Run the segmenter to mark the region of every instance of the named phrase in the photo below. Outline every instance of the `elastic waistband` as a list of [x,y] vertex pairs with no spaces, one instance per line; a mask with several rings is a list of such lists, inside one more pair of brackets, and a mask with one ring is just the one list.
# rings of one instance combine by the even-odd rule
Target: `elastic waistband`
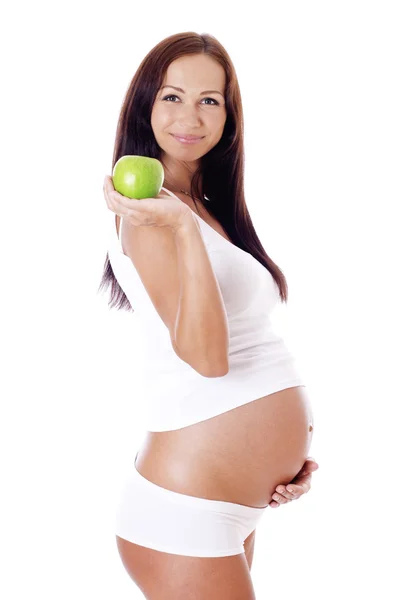
[[136,462],[139,451],[135,456],[132,476],[144,487],[146,487],[154,493],[155,492],[164,497],[169,501],[173,501],[184,505],[197,506],[214,510],[217,512],[229,513],[233,515],[246,516],[253,516],[260,515],[269,506],[263,507],[254,507],[221,500],[215,500],[188,495],[166,489],[147,479],[136,469]]

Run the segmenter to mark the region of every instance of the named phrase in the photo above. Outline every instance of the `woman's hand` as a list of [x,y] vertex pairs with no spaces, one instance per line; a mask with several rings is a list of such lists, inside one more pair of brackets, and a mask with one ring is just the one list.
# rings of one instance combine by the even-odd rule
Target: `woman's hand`
[[[289,484],[285,485],[280,484],[276,487],[276,491],[273,495],[270,504],[268,505],[274,508],[293,500],[297,499],[301,496],[309,491],[311,483],[312,472],[317,470],[319,467],[313,458],[309,457],[306,460],[302,468]],[[290,492],[293,488],[293,493]]]
[[185,203],[179,199],[165,194],[159,194],[156,198],[134,199],[129,198],[117,192],[114,187],[112,177],[107,175],[105,178],[103,188],[105,199],[108,207],[111,211],[127,220],[134,226],[146,226],[167,227],[171,229],[176,233],[181,226],[186,223],[188,219],[193,218],[191,209]]

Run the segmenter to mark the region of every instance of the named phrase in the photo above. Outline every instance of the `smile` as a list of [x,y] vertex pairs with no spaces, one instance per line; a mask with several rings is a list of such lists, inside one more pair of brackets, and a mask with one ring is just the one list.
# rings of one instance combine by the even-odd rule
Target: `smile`
[[203,137],[197,138],[187,138],[176,136],[172,134],[171,135],[179,142],[185,144],[195,144],[199,142],[203,139]]

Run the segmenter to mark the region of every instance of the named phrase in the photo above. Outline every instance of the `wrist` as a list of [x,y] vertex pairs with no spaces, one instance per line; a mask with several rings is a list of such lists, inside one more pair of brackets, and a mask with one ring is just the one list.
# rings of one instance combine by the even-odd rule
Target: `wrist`
[[184,238],[193,234],[194,229],[199,230],[199,226],[197,221],[192,211],[189,209],[186,214],[182,218],[179,223],[174,229],[175,239]]

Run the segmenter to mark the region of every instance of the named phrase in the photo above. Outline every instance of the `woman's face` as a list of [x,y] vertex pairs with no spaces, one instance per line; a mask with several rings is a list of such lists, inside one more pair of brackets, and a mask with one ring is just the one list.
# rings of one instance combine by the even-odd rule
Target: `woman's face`
[[[195,164],[198,159],[210,151],[221,139],[226,119],[225,92],[225,72],[221,65],[207,55],[199,54],[181,57],[170,64],[161,87],[158,91],[153,106],[151,117],[151,124],[156,140],[162,151],[162,159],[167,157],[167,162],[175,161]],[[199,142],[192,144],[186,144],[176,139],[172,134],[179,135],[194,135],[202,138]],[[179,91],[170,86],[180,87],[183,91]]]

